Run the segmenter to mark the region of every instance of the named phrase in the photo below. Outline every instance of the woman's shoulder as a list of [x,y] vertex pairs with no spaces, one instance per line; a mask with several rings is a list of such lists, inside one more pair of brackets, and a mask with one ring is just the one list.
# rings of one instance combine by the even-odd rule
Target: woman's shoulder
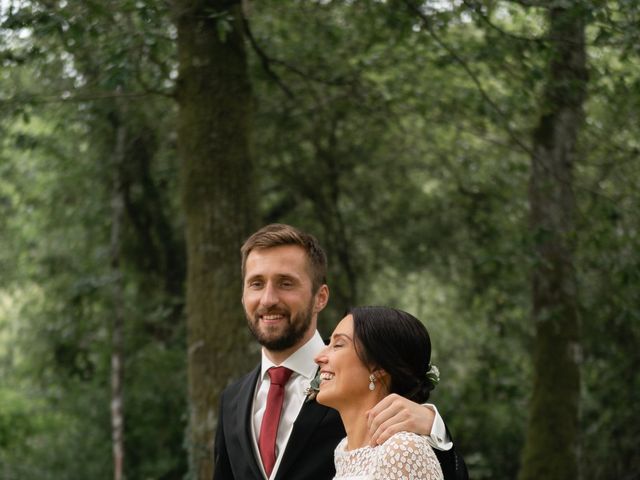
[[399,447],[404,447],[421,451],[431,450],[431,447],[425,436],[420,435],[410,432],[401,431],[393,435],[380,446],[387,450],[393,450]]
[[428,442],[426,437],[408,432],[398,432],[378,447],[378,458],[377,467],[379,478],[408,478],[424,480],[439,480],[443,479],[442,471],[436,456]]

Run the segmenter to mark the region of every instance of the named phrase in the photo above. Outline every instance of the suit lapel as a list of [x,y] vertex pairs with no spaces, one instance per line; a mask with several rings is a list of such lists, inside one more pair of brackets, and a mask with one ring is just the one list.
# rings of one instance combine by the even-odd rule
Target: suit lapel
[[304,403],[298,416],[295,422],[280,465],[275,478],[279,480],[286,478],[287,472],[297,459],[306,449],[311,452],[308,448],[308,442],[318,425],[331,409],[321,405],[314,401],[310,401]]
[[242,450],[243,461],[247,462],[256,478],[264,478],[256,459],[253,444],[251,425],[253,418],[253,414],[252,409],[254,394],[260,371],[260,365],[255,370],[248,375],[238,391],[236,406],[237,410],[235,417],[238,423],[234,427],[239,433]]

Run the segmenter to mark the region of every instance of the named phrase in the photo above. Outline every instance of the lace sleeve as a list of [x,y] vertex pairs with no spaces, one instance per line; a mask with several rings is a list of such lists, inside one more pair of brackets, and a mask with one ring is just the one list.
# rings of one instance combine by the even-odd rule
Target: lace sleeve
[[387,479],[392,480],[443,480],[443,474],[439,463],[431,447],[424,437],[409,432],[400,432],[392,437],[379,447],[381,449],[376,464],[375,480]]

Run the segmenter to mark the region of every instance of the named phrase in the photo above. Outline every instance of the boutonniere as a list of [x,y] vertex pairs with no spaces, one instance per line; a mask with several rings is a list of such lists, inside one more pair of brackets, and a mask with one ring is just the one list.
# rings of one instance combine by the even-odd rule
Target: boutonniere
[[305,390],[306,399],[305,397],[305,403],[314,400],[319,390],[320,380],[320,369],[317,369],[315,377],[311,381],[309,385]]

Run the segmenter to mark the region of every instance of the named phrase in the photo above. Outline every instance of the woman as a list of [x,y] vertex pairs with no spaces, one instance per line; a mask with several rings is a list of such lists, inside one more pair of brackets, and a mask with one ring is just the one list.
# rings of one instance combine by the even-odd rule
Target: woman
[[435,454],[424,437],[409,432],[401,432],[394,435],[382,445],[371,447],[368,433],[366,412],[391,392],[424,404],[435,384],[429,376],[431,345],[427,330],[416,318],[405,312],[387,307],[358,307],[349,311],[333,332],[330,344],[314,359],[320,368],[320,385],[316,400],[320,403],[336,409],[340,413],[347,435],[336,448],[334,456],[336,467],[336,479],[392,479],[443,480],[443,474]]

